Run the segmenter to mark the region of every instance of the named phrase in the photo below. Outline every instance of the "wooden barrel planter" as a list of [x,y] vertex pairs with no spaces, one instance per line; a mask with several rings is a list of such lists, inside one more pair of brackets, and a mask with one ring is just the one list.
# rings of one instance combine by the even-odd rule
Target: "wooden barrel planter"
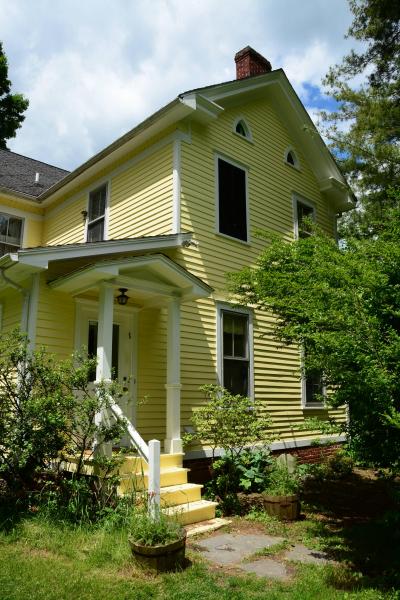
[[135,560],[139,565],[146,569],[156,573],[160,573],[182,569],[185,563],[186,532],[183,537],[170,543],[164,545],[148,546],[136,543],[130,538],[129,543]]
[[264,504],[264,510],[271,516],[273,516],[281,520],[289,520],[289,521],[298,519],[300,514],[300,504],[298,494],[290,495],[276,496],[263,494]]

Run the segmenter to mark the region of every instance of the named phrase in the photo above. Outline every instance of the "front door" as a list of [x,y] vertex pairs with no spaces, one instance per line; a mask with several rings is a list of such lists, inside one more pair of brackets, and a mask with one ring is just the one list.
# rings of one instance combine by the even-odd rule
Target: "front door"
[[[117,380],[125,392],[117,400],[119,405],[126,416],[131,422],[135,424],[136,390],[136,376],[134,351],[136,338],[134,315],[130,310],[115,308],[113,322],[112,365],[112,378]],[[77,318],[77,350],[85,349],[90,357],[95,357],[97,353],[97,334],[98,330],[97,311],[97,306],[91,306],[87,303],[79,306]],[[96,375],[95,369],[90,375],[90,380],[94,383]],[[120,445],[126,445],[128,440],[122,439]]]

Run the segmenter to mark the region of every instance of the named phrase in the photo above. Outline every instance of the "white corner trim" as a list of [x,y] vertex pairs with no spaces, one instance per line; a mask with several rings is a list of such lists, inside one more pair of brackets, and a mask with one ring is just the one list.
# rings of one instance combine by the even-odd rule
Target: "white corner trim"
[[172,233],[180,233],[181,225],[180,221],[181,219],[181,142],[180,138],[176,138],[173,143],[173,194],[172,217]]
[[249,397],[254,399],[254,346],[253,315],[253,311],[250,309],[235,306],[226,302],[216,302],[217,315],[216,316],[216,329],[217,363],[217,377],[218,385],[223,385],[223,312],[229,312],[248,316],[248,342],[249,378]]

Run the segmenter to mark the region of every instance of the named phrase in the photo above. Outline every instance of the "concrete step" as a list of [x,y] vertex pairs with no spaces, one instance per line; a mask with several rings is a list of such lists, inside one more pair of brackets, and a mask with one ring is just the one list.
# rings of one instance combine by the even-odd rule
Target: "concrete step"
[[[118,489],[118,494],[130,493],[143,490],[148,488],[148,474],[146,473],[138,472],[131,475],[127,474],[122,475]],[[179,467],[170,467],[161,470],[160,477],[160,487],[163,488],[165,487],[179,485],[187,483],[187,474],[190,469]]]
[[185,484],[162,487],[160,490],[161,502],[161,506],[166,507],[170,507],[180,505],[184,505],[201,500],[201,493],[202,485],[190,483],[185,483]]
[[163,512],[168,516],[175,519],[183,525],[187,525],[203,521],[207,521],[215,518],[215,509],[218,503],[205,500],[201,500],[193,502],[184,505],[178,505],[163,509]]
[[[124,462],[119,469],[119,473],[121,474],[146,473],[148,472],[148,463],[136,455],[126,455]],[[160,468],[182,467],[183,453],[179,453],[175,454],[160,454]]]

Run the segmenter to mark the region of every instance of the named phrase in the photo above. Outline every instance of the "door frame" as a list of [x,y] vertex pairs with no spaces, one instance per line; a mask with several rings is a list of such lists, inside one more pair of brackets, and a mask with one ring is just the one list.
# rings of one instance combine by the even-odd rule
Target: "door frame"
[[[136,426],[137,408],[137,387],[138,351],[138,309],[130,306],[122,306],[114,305],[113,312],[113,323],[119,324],[120,328],[128,323],[129,332],[131,336],[130,345],[131,354],[130,365],[130,372],[131,378],[129,384],[129,395],[131,400],[127,416],[134,426]],[[83,324],[92,320],[98,321],[98,301],[89,299],[75,298],[75,323],[74,346],[76,352],[81,351],[82,347],[87,345],[87,340],[82,339],[86,330]],[[119,349],[119,360],[121,357],[121,346]],[[122,375],[120,365],[119,366],[119,374]],[[120,334],[120,344],[122,339]],[[125,324],[122,320],[126,320]]]

